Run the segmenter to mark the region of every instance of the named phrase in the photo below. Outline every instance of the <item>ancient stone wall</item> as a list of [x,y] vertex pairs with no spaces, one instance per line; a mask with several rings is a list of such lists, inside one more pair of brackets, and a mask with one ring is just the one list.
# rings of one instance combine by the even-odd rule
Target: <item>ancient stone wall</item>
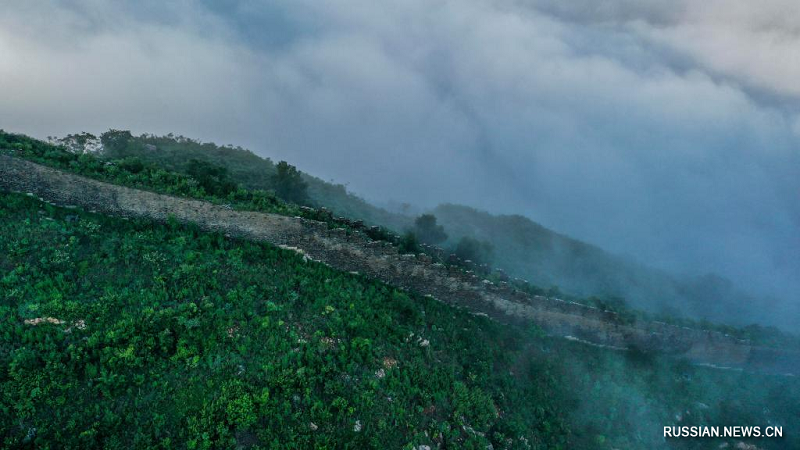
[[202,201],[159,194],[101,182],[0,154],[0,190],[27,193],[62,206],[71,205],[116,216],[146,218],[163,221],[171,217],[186,223],[194,223],[204,229],[222,232],[230,236],[266,242],[301,252],[307,257],[343,271],[356,272],[414,292],[506,322],[533,322],[551,334],[619,349],[635,348],[682,355],[696,362],[732,367],[774,371],[782,373],[800,373],[800,355],[777,350],[757,348],[720,333],[686,328],[655,322],[625,323],[614,313],[570,302],[538,296],[530,296],[503,283],[495,284],[454,267],[433,263],[424,255],[402,255],[388,243],[370,240],[362,233],[328,228],[325,223],[259,212],[239,211]]

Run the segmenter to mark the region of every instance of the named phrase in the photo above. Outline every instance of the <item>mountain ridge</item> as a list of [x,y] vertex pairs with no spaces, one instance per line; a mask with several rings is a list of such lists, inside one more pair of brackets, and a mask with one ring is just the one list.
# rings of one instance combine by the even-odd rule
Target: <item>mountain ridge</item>
[[[459,238],[467,236],[488,242],[495,249],[492,260],[493,265],[520,279],[525,279],[544,288],[557,287],[561,295],[580,297],[598,297],[602,303],[625,304],[660,315],[697,317],[701,319],[741,326],[757,323],[791,329],[800,311],[787,311],[778,315],[772,309],[752,306],[777,303],[774,299],[759,297],[745,291],[730,280],[715,274],[677,275],[651,266],[626,256],[617,255],[598,246],[556,231],[521,214],[495,215],[470,206],[445,203],[431,209],[450,236],[448,245],[454,248]],[[110,159],[135,158],[172,170],[185,171],[189,160],[198,159],[226,168],[232,179],[250,189],[271,189],[275,166],[271,159],[239,147],[223,146],[179,136],[132,135],[129,131],[111,130],[98,137],[84,132],[51,141],[79,153],[94,153]],[[309,198],[316,207],[324,206],[338,215],[363,221],[399,232],[412,228],[414,218],[408,214],[379,207],[347,191],[344,185],[326,181],[300,171],[308,186]]]
[[776,359],[774,350],[761,349],[717,332],[688,329],[656,322],[627,323],[613,313],[586,306],[538,296],[530,297],[501,283],[497,286],[470,273],[436,264],[423,255],[400,255],[394,247],[368,238],[357,230],[349,234],[343,229],[328,230],[325,223],[265,213],[239,211],[197,200],[169,196],[96,181],[5,155],[0,155],[0,187],[9,191],[28,193],[60,205],[76,205],[108,214],[197,224],[204,229],[219,231],[235,236],[264,241],[286,248],[294,249],[306,258],[322,261],[340,270],[361,273],[442,301],[502,320],[529,321],[556,335],[573,337],[592,343],[624,349],[635,349],[681,354],[697,362],[787,373],[800,373],[800,354],[782,353]]
[[[729,280],[714,274],[696,275],[676,275],[557,232],[522,215],[496,215],[465,205],[442,204],[432,210],[451,238],[443,244],[452,252],[461,237],[475,238],[494,248],[490,264],[514,277],[530,281],[544,291],[575,300],[591,298],[593,304],[614,309],[636,308],[660,318],[693,318],[740,327],[755,324],[780,327],[793,332],[795,321],[800,318],[800,310],[788,308],[788,303],[746,292]],[[152,176],[159,177],[158,170],[169,170],[190,175],[183,183],[194,183],[189,169],[193,160],[204,161],[227,172],[229,182],[253,190],[274,190],[276,163],[241,147],[223,146],[179,136],[134,135],[124,130],[110,130],[98,137],[85,132],[60,138],[49,138],[53,148],[63,148],[72,153],[114,164],[132,165],[151,164],[157,169]],[[399,233],[414,229],[414,218],[406,214],[413,208],[400,212],[378,207],[347,191],[344,185],[327,182],[302,172],[298,172],[307,184],[310,206],[329,208],[336,216],[358,220]],[[54,152],[45,148],[38,151],[50,154]],[[781,311],[767,305],[782,305]]]

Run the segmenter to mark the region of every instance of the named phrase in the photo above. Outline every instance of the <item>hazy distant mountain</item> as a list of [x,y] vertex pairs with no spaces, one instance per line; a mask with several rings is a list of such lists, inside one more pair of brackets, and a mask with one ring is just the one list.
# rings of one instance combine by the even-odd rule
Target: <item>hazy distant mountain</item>
[[[454,242],[464,236],[469,236],[492,243],[492,263],[516,277],[522,278],[542,287],[558,286],[563,292],[580,296],[599,296],[622,297],[634,307],[656,312],[680,313],[697,318],[733,324],[746,324],[756,322],[788,327],[795,323],[796,313],[776,315],[770,307],[779,303],[773,299],[756,298],[744,292],[731,281],[714,274],[689,277],[679,277],[623,257],[611,254],[598,247],[553,231],[520,215],[494,215],[461,205],[445,204],[436,208],[433,212]],[[781,315],[785,320],[774,322]]]

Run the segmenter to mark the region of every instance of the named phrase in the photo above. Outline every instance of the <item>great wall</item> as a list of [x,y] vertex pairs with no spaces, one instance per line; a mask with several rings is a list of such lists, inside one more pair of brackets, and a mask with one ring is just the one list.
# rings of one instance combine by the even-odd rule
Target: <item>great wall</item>
[[134,217],[165,221],[171,217],[183,223],[193,223],[206,230],[222,232],[232,237],[261,241],[300,252],[306,257],[343,271],[356,272],[417,293],[508,323],[534,323],[550,334],[622,350],[635,349],[667,353],[686,358],[694,363],[782,374],[800,374],[800,353],[779,349],[755,346],[717,332],[675,326],[658,322],[639,321],[629,324],[614,313],[558,299],[528,295],[504,283],[492,283],[460,268],[434,263],[425,255],[399,254],[396,248],[386,242],[370,240],[363,232],[329,229],[325,223],[311,220],[257,212],[232,210],[225,206],[197,200],[175,197],[106,183],[79,176],[10,156],[0,155],[0,190],[30,194],[50,203],[62,206],[77,206],[83,209],[121,217]]

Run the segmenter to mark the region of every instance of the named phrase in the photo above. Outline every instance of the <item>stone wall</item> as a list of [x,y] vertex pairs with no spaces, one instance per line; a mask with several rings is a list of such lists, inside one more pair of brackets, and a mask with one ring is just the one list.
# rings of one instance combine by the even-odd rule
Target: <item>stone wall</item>
[[104,183],[8,156],[0,155],[0,190],[27,193],[52,203],[64,206],[73,205],[84,209],[122,217],[138,217],[164,221],[171,217],[186,223],[195,223],[204,229],[222,232],[229,236],[266,242],[294,250],[339,270],[359,273],[411,291],[508,323],[533,322],[551,334],[618,349],[637,349],[682,355],[696,362],[728,367],[745,368],[785,373],[800,373],[800,355],[777,350],[755,347],[720,333],[679,327],[657,322],[624,323],[615,313],[557,299],[528,295],[502,283],[498,285],[451,266],[433,263],[424,255],[402,255],[388,243],[371,240],[361,233],[329,228],[325,223],[259,212],[239,211],[202,201],[176,197]]

